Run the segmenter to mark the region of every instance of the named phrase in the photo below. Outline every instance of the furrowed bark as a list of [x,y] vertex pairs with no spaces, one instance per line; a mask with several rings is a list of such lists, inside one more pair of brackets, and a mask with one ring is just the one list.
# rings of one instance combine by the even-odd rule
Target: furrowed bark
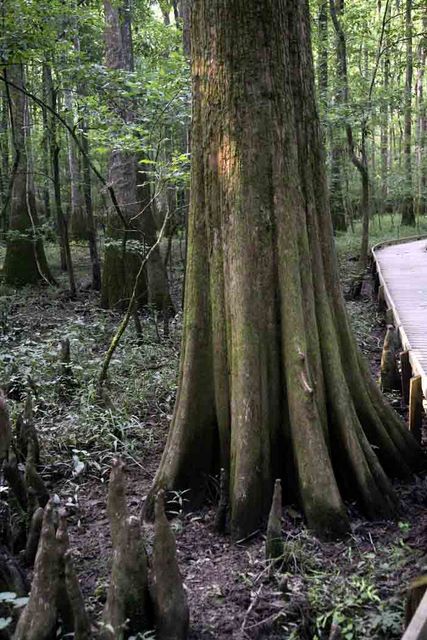
[[186,490],[190,509],[200,504],[207,478],[224,467],[229,477],[230,528],[233,538],[245,538],[265,523],[273,491],[273,478],[285,479],[286,499],[299,500],[310,528],[322,537],[335,538],[350,530],[344,500],[355,500],[368,517],[393,517],[399,507],[388,476],[408,477],[427,465],[421,450],[381,394],[357,348],[348,321],[339,282],[328,198],[324,156],[316,109],[307,1],[285,0],[277,5],[246,1],[243,20],[240,0],[202,0],[194,5],[192,21],[193,82],[192,173],[188,255],[185,287],[184,330],[179,385],[172,424],[163,457],[145,506],[145,515],[152,518],[154,498],[159,490]]

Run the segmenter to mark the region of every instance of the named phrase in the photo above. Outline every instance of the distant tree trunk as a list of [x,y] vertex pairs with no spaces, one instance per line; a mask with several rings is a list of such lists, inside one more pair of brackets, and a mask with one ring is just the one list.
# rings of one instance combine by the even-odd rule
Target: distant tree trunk
[[[330,162],[330,198],[332,219],[334,230],[345,231],[347,228],[347,222],[345,214],[345,209],[343,187],[343,173],[342,169],[343,159],[343,150],[339,131],[335,131],[333,126],[330,130],[331,159]],[[336,33],[336,49],[338,73],[338,85],[335,94],[335,98],[338,108],[342,108],[345,103],[345,95],[342,84],[343,80],[342,72],[340,71],[342,63],[342,44],[339,36]],[[341,15],[344,10],[344,4],[343,0],[339,0],[335,3],[337,15]]]
[[421,41],[420,46],[419,96],[419,126],[420,130],[419,139],[419,171],[420,177],[419,182],[420,200],[419,209],[420,215],[427,215],[427,99],[426,95],[427,73],[427,8],[425,8],[422,22],[424,34]]
[[8,115],[8,105],[6,87],[0,94],[0,154],[1,158],[0,163],[0,225],[1,233],[5,234],[8,227],[8,200],[10,197],[9,188],[10,178],[9,153],[9,138]]
[[[86,215],[84,202],[83,183],[82,177],[80,171],[78,151],[74,141],[69,136],[68,145],[68,165],[70,180],[70,212],[69,221],[70,237],[76,240],[87,240],[87,232]],[[70,127],[74,130],[74,102],[71,90],[66,90],[64,97],[65,108],[67,112],[67,120]]]
[[[70,293],[72,297],[76,297],[76,286],[71,252],[68,233],[68,223],[63,211],[61,187],[60,166],[59,158],[60,150],[57,128],[57,123],[56,119],[53,115],[50,119],[50,156],[52,167],[52,175],[54,191],[54,200],[58,227],[61,252],[61,266],[68,274]],[[46,78],[46,85],[50,90],[49,103],[52,113],[57,111],[57,92],[53,85],[51,69],[48,65],[44,65],[44,70]]]
[[28,106],[25,94],[20,89],[25,89],[24,72],[23,65],[19,64],[8,65],[4,72],[7,80],[17,87],[6,85],[6,90],[8,97],[13,148],[16,164],[16,171],[13,181],[10,202],[9,231],[7,241],[5,261],[3,269],[6,283],[17,286],[23,286],[29,284],[35,284],[42,281],[50,283],[54,282],[49,270],[46,259],[42,240],[39,235],[36,205],[32,176],[33,172],[27,147],[29,134],[28,125]]
[[178,395],[166,447],[144,513],[152,517],[153,499],[159,489],[186,490],[190,509],[201,502],[211,476],[224,468],[229,476],[230,523],[233,537],[240,539],[257,530],[269,511],[275,478],[281,479],[287,499],[295,499],[295,487],[310,527],[320,535],[333,537],[348,532],[349,525],[343,499],[356,500],[370,517],[389,517],[395,513],[396,502],[386,473],[408,475],[411,469],[426,465],[416,442],[384,399],[357,350],[347,319],[336,268],[323,153],[315,102],[314,76],[310,44],[310,20],[307,0],[244,0],[196,0],[192,17],[193,100],[191,197],[183,340]]
[[[143,245],[147,250],[156,235],[156,230],[152,208],[151,197],[140,202],[138,198],[142,191],[137,187],[141,179],[136,154],[117,149],[111,152],[109,171],[109,181],[113,185],[117,200],[124,216],[123,222],[114,211],[109,213],[101,295],[101,305],[107,308],[126,305],[131,295],[142,257],[132,244]],[[130,5],[129,0],[122,0],[119,4],[104,0],[104,6],[106,22],[106,63],[109,68],[133,71],[133,58]],[[138,304],[150,303],[161,309],[169,308],[171,304],[166,273],[158,248],[152,252],[144,277],[139,280]],[[134,120],[132,104],[125,98],[120,107],[120,115],[126,123],[131,124]]]
[[82,158],[82,167],[83,187],[86,215],[86,220],[87,236],[92,268],[92,288],[97,291],[101,291],[101,266],[97,243],[97,233],[93,207],[91,181],[91,169],[89,161],[89,149],[87,128],[84,121],[82,124],[82,131],[81,142],[83,151]]
[[193,0],[180,0],[179,4],[180,10],[180,15],[182,20],[183,30],[183,42],[184,54],[187,59],[190,59],[191,55],[191,40],[190,36],[191,16],[191,5]]
[[[51,217],[51,209],[50,184],[51,178],[50,155],[49,128],[49,116],[47,108],[42,108],[42,122],[43,126],[42,147],[42,164],[44,176],[43,193],[44,214],[48,221]],[[42,98],[45,105],[48,105],[50,100],[49,89],[46,85],[47,78],[46,77],[45,69],[42,67]]]
[[386,36],[385,41],[386,51],[384,55],[383,70],[383,78],[384,96],[381,105],[381,124],[380,137],[381,159],[381,194],[380,213],[386,212],[389,195],[388,185],[389,173],[389,97],[388,97],[390,78],[390,56],[387,48],[389,45],[389,27],[387,24],[386,31]]
[[[345,125],[349,155],[352,163],[359,173],[362,185],[361,210],[362,218],[362,233],[361,250],[359,260],[359,273],[354,282],[352,293],[353,297],[358,297],[361,291],[363,280],[367,265],[368,255],[370,210],[370,192],[369,169],[366,150],[367,122],[363,117],[361,124],[361,145],[360,158],[356,153],[352,127],[349,122]],[[346,37],[339,17],[344,7],[344,0],[330,0],[330,10],[333,24],[337,35],[338,71],[341,82],[342,105],[349,105],[349,91],[348,82]]]
[[405,27],[406,49],[406,70],[405,93],[404,122],[404,147],[405,169],[405,185],[402,212],[402,224],[413,226],[415,225],[415,214],[413,190],[412,161],[412,88],[413,66],[413,51],[412,36],[413,32],[412,23],[412,0],[406,0],[405,9]]

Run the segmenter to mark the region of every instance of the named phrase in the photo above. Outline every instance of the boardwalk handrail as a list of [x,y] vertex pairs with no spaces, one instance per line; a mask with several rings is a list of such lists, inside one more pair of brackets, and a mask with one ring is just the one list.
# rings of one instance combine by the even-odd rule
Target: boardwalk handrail
[[[409,423],[411,429],[411,421],[414,417],[415,411],[418,411],[420,421],[422,412],[421,397],[421,390],[418,385],[419,402],[419,406],[416,410],[415,406],[417,399],[412,397],[412,384],[415,391],[417,381],[421,381],[422,392],[424,399],[427,398],[427,373],[424,369],[417,356],[399,316],[399,314],[382,271],[380,261],[377,254],[384,247],[424,240],[427,240],[426,234],[377,243],[371,250],[378,280],[377,284],[381,285],[383,300],[387,307],[392,312],[394,321],[394,327],[398,330],[403,350],[407,353],[406,357],[409,362],[412,373],[409,414]],[[402,640],[426,640],[427,636],[427,591],[426,591],[411,621],[402,636]],[[402,389],[404,392],[403,359],[402,354]]]
[[389,290],[386,280],[383,276],[379,262],[376,255],[378,251],[385,247],[400,244],[404,244],[421,240],[427,240],[427,234],[420,234],[422,235],[410,236],[405,238],[389,240],[378,243],[372,247],[371,251],[380,285],[381,285],[384,297],[384,301],[393,314],[394,320],[394,325],[399,333],[403,351],[407,351],[414,376],[417,375],[421,376],[424,399],[427,398],[427,373],[422,366],[414,352],[404,327],[400,319],[399,314]]
[[427,589],[410,623],[402,636],[402,640],[424,640],[427,636]]

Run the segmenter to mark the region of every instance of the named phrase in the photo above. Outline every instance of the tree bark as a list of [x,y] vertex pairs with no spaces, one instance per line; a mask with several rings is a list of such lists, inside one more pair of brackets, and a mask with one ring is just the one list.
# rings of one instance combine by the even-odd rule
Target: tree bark
[[[13,146],[15,155],[16,169],[12,185],[10,201],[9,234],[7,240],[6,255],[3,269],[6,283],[16,286],[22,286],[41,282],[54,283],[48,267],[42,240],[38,234],[38,220],[33,181],[33,172],[28,151],[28,104],[25,95],[19,90],[7,85],[6,89],[8,97]],[[22,64],[14,64],[8,66],[4,73],[18,87],[24,87],[24,68]]]
[[347,319],[337,273],[322,146],[315,100],[308,3],[300,0],[208,0],[200,0],[193,6],[192,25],[193,89],[192,174],[183,340],[178,394],[172,424],[163,457],[145,507],[145,515],[152,518],[154,497],[159,489],[188,490],[189,506],[200,505],[209,476],[224,467],[229,475],[231,533],[237,540],[256,530],[269,512],[275,478],[281,480],[287,500],[298,496],[310,528],[324,537],[338,536],[350,530],[344,500],[355,500],[369,517],[390,517],[396,512],[396,499],[386,474],[407,476],[426,464],[418,445],[383,398],[357,349]]

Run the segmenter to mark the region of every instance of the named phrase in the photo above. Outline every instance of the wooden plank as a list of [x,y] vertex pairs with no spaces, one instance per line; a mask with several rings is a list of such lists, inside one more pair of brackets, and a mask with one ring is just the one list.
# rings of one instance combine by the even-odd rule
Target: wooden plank
[[417,610],[405,632],[401,640],[427,640],[427,591],[426,591]]

